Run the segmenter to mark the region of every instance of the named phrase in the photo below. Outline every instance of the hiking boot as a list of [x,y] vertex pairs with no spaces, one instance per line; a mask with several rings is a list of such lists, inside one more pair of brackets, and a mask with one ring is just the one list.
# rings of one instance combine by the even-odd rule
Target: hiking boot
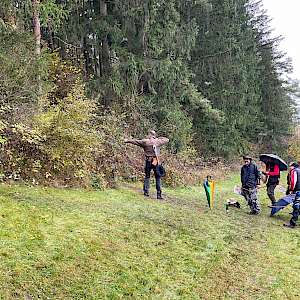
[[164,199],[161,194],[162,193],[157,193],[157,199],[160,200],[164,200]]
[[286,227],[291,228],[295,228],[296,225],[289,223],[284,223],[283,226]]
[[146,197],[150,197],[149,192],[144,192],[144,196]]

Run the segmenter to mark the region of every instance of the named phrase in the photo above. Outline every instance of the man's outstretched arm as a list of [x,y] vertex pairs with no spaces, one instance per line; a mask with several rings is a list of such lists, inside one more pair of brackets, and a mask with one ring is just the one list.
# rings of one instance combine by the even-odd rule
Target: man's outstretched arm
[[157,146],[161,146],[168,143],[169,141],[169,139],[165,137],[158,137],[157,140]]
[[132,139],[125,139],[124,142],[127,143],[135,145],[142,147],[143,147],[145,143],[144,140]]

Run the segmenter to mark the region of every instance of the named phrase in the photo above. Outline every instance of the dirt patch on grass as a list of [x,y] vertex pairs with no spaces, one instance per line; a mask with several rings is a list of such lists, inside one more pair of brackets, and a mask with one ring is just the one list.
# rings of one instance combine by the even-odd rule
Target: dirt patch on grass
[[[204,208],[200,206],[199,199],[195,198],[193,198],[188,200],[180,197],[167,194],[163,195],[164,200],[158,200],[155,193],[150,193],[150,197],[145,197],[146,201],[148,199],[153,201],[157,201],[186,209],[190,209],[194,211],[199,213],[204,212]],[[143,193],[141,189],[140,189],[135,185],[128,183],[122,183],[122,188],[133,192],[139,195],[143,196]]]

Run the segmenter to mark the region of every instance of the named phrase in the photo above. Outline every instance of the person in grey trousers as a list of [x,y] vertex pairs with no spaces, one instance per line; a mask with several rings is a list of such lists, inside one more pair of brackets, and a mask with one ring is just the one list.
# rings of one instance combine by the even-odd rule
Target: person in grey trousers
[[257,186],[260,182],[260,174],[257,167],[252,161],[252,157],[248,155],[243,155],[244,164],[241,169],[242,194],[247,202],[249,207],[250,207],[250,214],[256,215],[260,213],[260,206],[259,201],[257,195]]

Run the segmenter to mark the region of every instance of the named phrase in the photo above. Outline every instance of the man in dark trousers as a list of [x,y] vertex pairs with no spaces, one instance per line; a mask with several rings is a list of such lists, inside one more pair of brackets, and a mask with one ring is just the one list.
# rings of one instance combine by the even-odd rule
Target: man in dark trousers
[[297,163],[293,163],[293,169],[291,169],[288,180],[289,182],[289,187],[288,189],[289,193],[295,195],[293,202],[293,208],[292,217],[289,223],[285,223],[284,226],[291,228],[295,227],[299,217],[300,211],[300,171],[299,164]]
[[146,138],[141,140],[135,139],[126,139],[124,143],[129,143],[143,148],[145,157],[145,176],[143,189],[144,193],[144,196],[149,197],[150,182],[150,178],[151,170],[154,170],[154,173],[156,181],[157,199],[162,199],[161,182],[161,178],[159,173],[158,173],[156,168],[158,163],[158,158],[160,150],[160,146],[168,143],[169,139],[165,137],[157,137],[155,131],[151,130]]
[[245,198],[250,208],[251,209],[250,214],[256,215],[260,213],[260,207],[259,202],[257,196],[257,186],[259,183],[260,178],[258,169],[256,165],[252,162],[252,158],[250,156],[246,155],[244,157],[243,155],[244,164],[241,169],[242,194]]
[[267,162],[266,163],[266,172],[261,172],[265,175],[268,176],[267,183],[267,194],[269,198],[271,201],[272,205],[274,205],[276,201],[274,192],[276,187],[279,183],[280,174],[280,170],[279,165],[273,162],[274,161],[269,161]]

